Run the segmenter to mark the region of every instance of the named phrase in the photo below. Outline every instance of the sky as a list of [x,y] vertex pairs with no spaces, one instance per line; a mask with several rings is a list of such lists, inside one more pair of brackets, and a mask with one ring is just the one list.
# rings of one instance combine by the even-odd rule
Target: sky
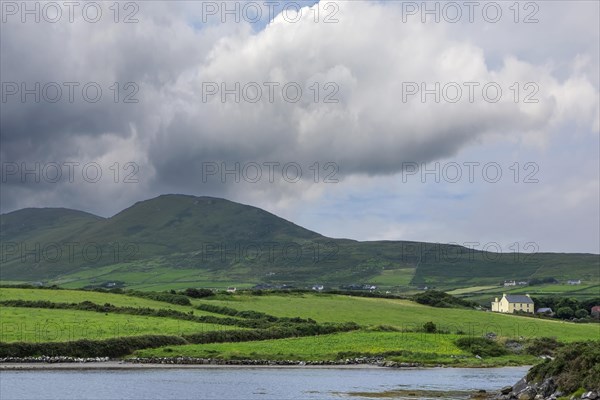
[[0,36],[1,108],[0,115],[1,212],[5,213],[27,207],[67,207],[109,217],[134,203],[167,193],[222,197],[264,209],[323,235],[361,240],[409,240],[463,244],[477,249],[600,253],[600,198],[599,1],[472,2],[350,1],[323,1],[318,2],[190,1],[75,2],[1,2]]

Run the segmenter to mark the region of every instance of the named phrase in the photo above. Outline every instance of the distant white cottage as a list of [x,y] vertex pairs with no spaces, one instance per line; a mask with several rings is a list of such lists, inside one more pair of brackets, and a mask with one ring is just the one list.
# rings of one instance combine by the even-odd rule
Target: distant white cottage
[[579,279],[575,280],[568,280],[568,284],[571,285],[579,285],[581,284],[581,280]]
[[491,303],[491,307],[493,312],[507,313],[514,313],[518,311],[529,313],[534,313],[534,303],[528,294],[524,295],[511,295],[503,294],[503,296],[500,300],[497,298]]

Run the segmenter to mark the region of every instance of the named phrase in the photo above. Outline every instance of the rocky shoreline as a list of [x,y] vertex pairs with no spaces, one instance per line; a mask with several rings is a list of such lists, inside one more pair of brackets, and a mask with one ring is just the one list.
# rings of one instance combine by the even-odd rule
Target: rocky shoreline
[[[423,367],[418,363],[408,363],[388,361],[378,357],[370,357],[350,358],[342,360],[318,361],[278,360],[253,359],[227,360],[208,358],[182,357],[171,357],[167,358],[157,357],[149,358],[130,358],[118,361],[125,364],[194,365],[223,365],[246,366],[335,366],[366,365],[393,368],[410,368]],[[0,363],[6,364],[11,363],[83,363],[106,362],[111,361],[108,357],[86,358],[82,358],[63,356],[41,356],[39,357],[25,357],[21,358],[13,357],[0,358]]]
[[[561,397],[567,396],[569,394],[559,391],[556,383],[553,378],[549,378],[540,383],[528,383],[525,377],[513,386],[509,386],[501,389],[499,394],[492,398],[495,400],[556,400]],[[584,399],[595,400],[600,399],[600,393],[593,391],[588,391],[576,397],[574,396],[568,397],[571,399]]]
[[284,366],[292,365],[307,366],[322,366],[326,365],[330,366],[347,365],[368,365],[392,368],[413,368],[424,366],[418,363],[408,363],[387,361],[383,358],[375,357],[363,357],[351,358],[340,360],[314,361],[284,360],[249,359],[233,360],[227,360],[207,358],[182,357],[170,358],[150,357],[152,358],[132,358],[124,360],[125,362],[134,363],[167,364],[184,364],[215,365],[240,365],[244,366],[259,365]]

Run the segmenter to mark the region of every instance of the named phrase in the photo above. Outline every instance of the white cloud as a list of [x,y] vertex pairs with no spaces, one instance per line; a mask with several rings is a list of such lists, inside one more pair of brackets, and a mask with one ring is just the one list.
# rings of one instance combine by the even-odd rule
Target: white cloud
[[[474,24],[402,23],[401,2],[340,2],[336,24],[314,23],[314,13],[304,9],[302,21],[291,23],[280,15],[262,31],[245,23],[210,24],[199,27],[202,9],[200,2],[143,2],[139,24],[127,25],[105,21],[101,24],[3,24],[2,78],[11,81],[63,81],[136,82],[139,86],[139,104],[116,104],[106,101],[96,104],[7,104],[2,110],[2,161],[78,159],[83,162],[137,162],[143,181],[136,185],[120,186],[71,187],[64,184],[24,186],[10,181],[12,190],[2,192],[3,211],[31,204],[63,204],[109,215],[135,200],[166,192],[220,195],[266,207],[292,219],[302,201],[314,205],[328,198],[343,199],[346,193],[370,187],[381,193],[406,162],[427,162],[451,157],[486,143],[508,143],[512,152],[532,145],[540,151],[564,142],[566,135],[577,134],[585,144],[597,137],[599,130],[598,61],[597,2],[576,2],[566,8],[543,4],[538,25],[515,24],[508,19],[494,25],[480,21]],[[312,184],[310,178],[298,183],[223,184],[218,181],[202,182],[202,162],[300,162],[307,177],[312,163],[336,162],[341,185]],[[229,88],[256,81],[264,97],[258,103],[221,101],[216,94],[209,103],[202,100],[206,82],[226,83]],[[419,93],[402,102],[407,82],[424,83],[430,88],[455,82],[462,90],[462,101],[434,103],[432,94],[422,104]],[[562,203],[575,202],[592,215],[594,185],[599,176],[592,175],[575,191],[573,182],[555,182],[550,190],[584,192],[570,198],[559,198],[545,213],[553,214]],[[405,232],[429,232],[433,222],[425,220],[381,228],[384,236]],[[297,81],[303,89],[303,98],[295,104],[281,100],[281,85]],[[492,81],[502,88],[502,99],[495,104],[483,99],[481,88]],[[338,230],[359,238],[375,238],[377,229],[362,234],[360,223]],[[408,208],[427,202],[430,193],[417,191]],[[331,93],[338,103],[314,102],[314,82],[319,84],[319,101]],[[279,82],[274,103],[269,103],[266,82]],[[483,235],[483,230],[465,223],[464,236]],[[538,196],[519,196],[527,206],[537,210]],[[467,82],[476,82],[474,101],[469,103]],[[475,208],[482,198],[463,200]],[[523,102],[529,93],[538,103]],[[519,82],[519,95],[515,103],[515,82]],[[372,227],[385,221],[371,218]],[[452,225],[453,218],[436,215]],[[509,161],[512,155],[496,153]],[[394,210],[388,202],[379,206]]]

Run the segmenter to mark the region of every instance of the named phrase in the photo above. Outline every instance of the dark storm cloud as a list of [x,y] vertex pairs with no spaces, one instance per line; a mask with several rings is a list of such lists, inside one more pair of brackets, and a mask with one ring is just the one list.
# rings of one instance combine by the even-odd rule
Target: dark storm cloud
[[[167,191],[230,196],[250,190],[270,193],[273,198],[297,197],[305,185],[289,186],[262,181],[255,185],[230,185],[217,180],[203,180],[202,172],[207,163],[299,163],[305,170],[314,163],[337,163],[339,179],[355,175],[388,175],[401,171],[403,163],[430,161],[450,156],[489,134],[511,136],[551,131],[566,120],[576,118],[588,126],[597,123],[597,90],[583,58],[579,69],[570,68],[573,80],[557,80],[545,65],[546,59],[519,60],[504,53],[506,41],[491,50],[463,34],[475,30],[474,26],[429,25],[418,23],[398,24],[400,7],[384,3],[340,2],[339,24],[314,23],[310,16],[294,24],[279,18],[259,32],[245,22],[198,26],[202,7],[200,2],[140,3],[139,24],[117,24],[106,18],[101,23],[28,24],[12,21],[2,24],[2,82],[32,83],[95,82],[103,89],[103,99],[95,104],[82,100],[80,90],[74,102],[21,102],[18,95],[2,104],[0,157],[3,163],[98,162],[103,168],[104,178],[91,186],[90,182],[24,182],[18,174],[5,178],[1,195],[3,211],[29,205],[64,205],[109,214],[131,202]],[[493,104],[478,98],[475,102],[443,103],[421,102],[418,95],[407,104],[402,97],[404,82],[498,81],[507,93],[501,101]],[[264,82],[297,83],[303,88],[303,98],[297,102],[284,101],[278,88],[275,101],[220,101],[220,92],[206,101],[205,83],[256,83],[265,90]],[[540,81],[539,105],[515,103],[508,94],[512,82]],[[114,185],[109,167],[118,161],[122,179],[125,164],[133,162],[139,169],[135,185]],[[123,103],[126,82],[136,84],[135,103]],[[120,101],[115,104],[110,87],[117,81],[120,86]],[[317,102],[310,88],[315,82],[320,90]],[[336,103],[324,103],[324,96],[332,93]],[[488,64],[488,58],[503,60],[492,68]],[[537,26],[541,30],[555,28],[549,23]],[[587,62],[597,65],[597,52]],[[335,82],[334,92],[323,86]]]

